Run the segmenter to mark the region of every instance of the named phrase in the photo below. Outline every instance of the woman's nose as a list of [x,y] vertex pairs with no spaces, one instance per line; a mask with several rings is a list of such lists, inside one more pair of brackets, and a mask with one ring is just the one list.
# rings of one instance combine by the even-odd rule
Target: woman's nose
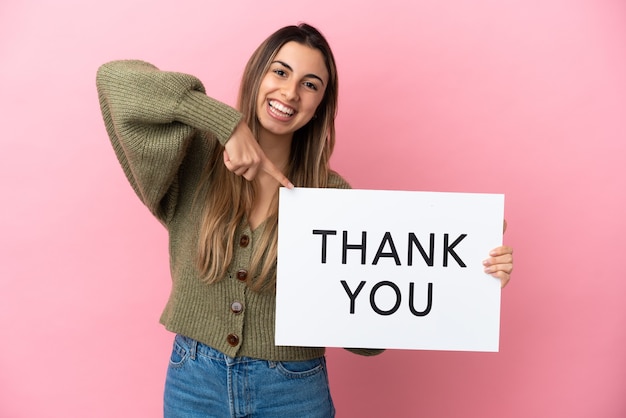
[[281,90],[281,94],[285,99],[286,100],[293,100],[297,99],[297,86],[295,83],[287,82],[284,85]]

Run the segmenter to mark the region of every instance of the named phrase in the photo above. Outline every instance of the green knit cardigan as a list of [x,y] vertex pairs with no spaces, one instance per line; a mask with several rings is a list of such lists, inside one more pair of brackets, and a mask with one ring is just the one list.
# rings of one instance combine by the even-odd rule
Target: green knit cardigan
[[[253,231],[245,221],[236,230],[238,244],[225,278],[212,284],[203,282],[195,265],[200,217],[200,212],[192,202],[202,171],[212,152],[220,152],[242,117],[238,111],[207,96],[201,82],[191,75],[161,71],[149,63],[138,61],[115,61],[99,67],[96,81],[101,109],[106,129],[117,157],[131,185],[141,200],[168,231],[172,290],[160,320],[168,330],[193,338],[232,357],[243,356],[278,361],[305,360],[321,356],[326,350],[322,347],[275,346],[275,291],[255,292],[246,284],[251,257],[257,237],[263,232],[263,224]],[[331,187],[349,188],[348,184],[336,174],[329,181]],[[383,350],[349,349],[361,355],[375,355]]]

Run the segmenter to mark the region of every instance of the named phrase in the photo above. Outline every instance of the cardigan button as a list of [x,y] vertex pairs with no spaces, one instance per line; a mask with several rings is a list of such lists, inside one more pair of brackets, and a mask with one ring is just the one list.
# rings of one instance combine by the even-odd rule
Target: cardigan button
[[231,310],[234,314],[240,314],[243,310],[243,305],[241,302],[235,301],[233,302],[232,302],[230,306]]
[[244,269],[240,269],[242,270],[237,271],[236,276],[238,280],[242,281],[246,281],[248,276],[248,271]]
[[227,341],[230,346],[233,347],[237,346],[239,343],[239,338],[237,335],[233,334],[229,334],[227,337]]
[[250,242],[250,237],[247,235],[245,234],[240,237],[240,241],[239,242],[240,246],[244,248],[248,246]]

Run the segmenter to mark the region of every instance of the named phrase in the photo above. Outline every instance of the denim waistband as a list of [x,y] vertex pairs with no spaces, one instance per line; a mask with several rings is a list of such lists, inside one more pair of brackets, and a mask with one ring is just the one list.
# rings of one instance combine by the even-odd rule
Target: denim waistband
[[[179,334],[177,334],[175,338],[176,343],[184,350],[188,353],[191,359],[195,359],[199,355],[223,362],[229,365],[254,362],[264,362],[270,365],[275,364],[275,361],[268,360],[248,357],[230,357],[218,350],[214,348],[189,337]],[[182,355],[185,353],[178,353]]]
[[212,358],[218,360],[225,360],[226,355],[219,351],[194,339],[185,336],[178,333],[175,338],[175,342],[179,345],[189,354],[192,359],[195,359],[197,355],[201,355]]

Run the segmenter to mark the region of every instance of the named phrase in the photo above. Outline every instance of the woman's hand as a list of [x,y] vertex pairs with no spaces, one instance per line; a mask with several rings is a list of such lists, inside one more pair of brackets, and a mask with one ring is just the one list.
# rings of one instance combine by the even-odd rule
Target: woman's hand
[[501,283],[501,288],[503,288],[508,284],[513,267],[513,248],[506,246],[501,246],[490,251],[490,258],[483,261],[484,271],[494,277],[499,279]]
[[243,120],[238,125],[229,139],[226,143],[224,151],[224,163],[228,170],[238,175],[242,176],[249,181],[253,180],[257,175],[259,170],[263,170],[276,179],[279,183],[288,188],[293,188],[293,185],[273,163],[269,160],[252,134],[249,128]]
[[[513,268],[513,248],[506,246],[501,246],[490,251],[490,258],[483,261],[484,271],[494,277],[499,279],[501,283],[501,288],[503,288],[508,284]],[[505,219],[503,227],[503,232],[505,232],[507,227],[507,223]]]

